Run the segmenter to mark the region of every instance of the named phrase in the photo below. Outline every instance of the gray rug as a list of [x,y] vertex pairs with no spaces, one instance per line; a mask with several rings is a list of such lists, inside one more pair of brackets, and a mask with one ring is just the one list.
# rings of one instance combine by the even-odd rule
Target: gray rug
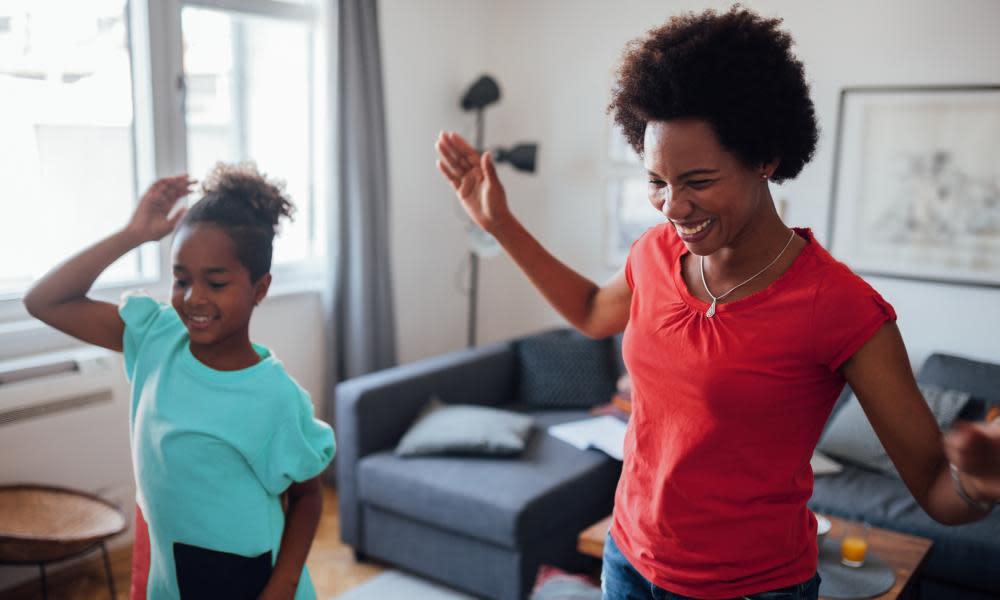
[[477,600],[474,596],[468,595],[406,573],[394,570],[389,570],[378,575],[358,586],[334,598],[333,600],[393,600],[397,599],[414,600]]
[[895,584],[895,574],[885,561],[869,550],[864,565],[857,568],[844,567],[840,562],[840,540],[826,538],[820,550],[819,563],[819,573],[822,579],[819,592],[821,596],[833,599],[863,599],[878,596],[889,590]]

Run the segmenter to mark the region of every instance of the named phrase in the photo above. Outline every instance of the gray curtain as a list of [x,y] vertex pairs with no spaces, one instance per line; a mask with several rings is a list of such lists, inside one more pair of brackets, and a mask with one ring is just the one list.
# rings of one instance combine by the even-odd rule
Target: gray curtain
[[396,360],[394,317],[390,276],[390,235],[388,215],[388,174],[383,95],[376,2],[372,0],[339,0],[337,16],[337,126],[334,159],[336,174],[329,248],[333,263],[329,326],[330,352],[328,389],[331,395],[336,382],[394,365]]

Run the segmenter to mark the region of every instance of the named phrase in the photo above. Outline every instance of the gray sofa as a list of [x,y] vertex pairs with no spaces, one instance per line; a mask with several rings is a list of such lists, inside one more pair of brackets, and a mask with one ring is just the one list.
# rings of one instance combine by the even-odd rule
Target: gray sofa
[[[526,597],[540,564],[551,564],[580,571],[596,565],[575,551],[576,536],[582,529],[610,513],[621,464],[595,451],[580,451],[543,433],[547,425],[585,417],[586,410],[534,410],[519,403],[518,339],[393,368],[338,384],[333,411],[338,444],[335,474],[339,498],[342,539],[353,548],[360,559],[370,556],[483,597],[512,600]],[[921,598],[951,598],[977,600],[1000,597],[1000,509],[980,524],[945,528],[924,515],[900,480],[848,464],[839,475],[818,477],[810,507],[819,512],[865,520],[882,527],[932,538],[935,544],[927,558],[917,590]],[[523,455],[515,459],[461,457],[399,458],[391,452],[432,394],[449,403],[483,404],[527,412],[535,416],[538,427]],[[1000,366],[935,354],[918,373],[920,381],[972,392],[974,399],[962,417],[981,418],[987,403],[1000,402]],[[610,346],[618,372],[622,372],[619,337]],[[834,411],[841,407],[849,394],[847,389]]]
[[[335,473],[339,501],[342,539],[353,548],[360,559],[370,556],[483,597],[505,600],[519,600],[526,596],[542,563],[579,571],[596,567],[596,562],[575,550],[577,533],[610,513],[621,465],[598,451],[581,451],[544,433],[547,426],[588,416],[586,410],[539,410],[520,404],[517,365],[518,339],[397,367],[344,382],[337,386],[333,411],[338,444]],[[480,404],[528,413],[535,417],[536,429],[522,454],[515,458],[455,457],[399,458],[392,451],[432,394],[447,403]],[[608,342],[609,360],[621,354],[617,346]]]

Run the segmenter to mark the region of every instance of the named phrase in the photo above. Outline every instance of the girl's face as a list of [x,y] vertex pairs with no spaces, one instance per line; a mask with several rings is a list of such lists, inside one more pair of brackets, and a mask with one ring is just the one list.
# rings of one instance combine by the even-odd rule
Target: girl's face
[[705,120],[688,118],[665,121],[651,121],[646,124],[644,143],[644,161],[649,177],[649,197],[651,202],[674,226],[679,236],[694,255],[709,255],[723,247],[732,246],[748,229],[754,219],[764,213],[760,209],[770,198],[762,173],[772,174],[777,165],[765,165],[756,170],[748,168],[732,153],[720,145],[711,126]]
[[269,273],[255,283],[251,282],[250,272],[238,259],[234,242],[224,230],[211,224],[199,223],[185,226],[177,231],[173,245],[173,272],[172,305],[189,332],[192,347],[211,348],[219,347],[243,349],[242,345],[249,344],[248,325],[254,307],[266,294],[270,279]]

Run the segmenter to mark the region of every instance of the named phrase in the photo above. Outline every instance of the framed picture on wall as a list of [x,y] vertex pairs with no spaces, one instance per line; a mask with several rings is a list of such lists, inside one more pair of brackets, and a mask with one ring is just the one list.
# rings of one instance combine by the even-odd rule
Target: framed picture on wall
[[858,87],[842,89],[839,105],[830,217],[831,249],[835,255],[860,273],[941,282],[1000,287],[1000,86]]
[[628,253],[633,243],[637,239],[649,228],[664,222],[664,217],[652,207],[648,199],[647,188],[648,184],[646,175],[630,175],[611,178],[608,183],[605,239],[607,240],[605,258],[608,267],[618,269],[624,267]]
[[649,228],[664,221],[664,217],[652,207],[648,199],[648,179],[641,159],[628,143],[617,126],[609,121],[608,169],[605,220],[605,263],[609,268],[618,269],[623,268],[632,243]]

